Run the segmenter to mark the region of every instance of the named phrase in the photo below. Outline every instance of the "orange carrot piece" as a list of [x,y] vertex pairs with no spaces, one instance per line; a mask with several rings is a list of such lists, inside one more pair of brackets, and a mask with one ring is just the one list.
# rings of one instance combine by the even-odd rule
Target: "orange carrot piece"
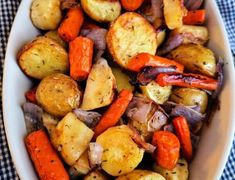
[[190,135],[190,131],[188,126],[187,121],[184,116],[180,116],[173,119],[173,125],[176,132],[176,134],[179,139],[182,149],[183,154],[185,158],[189,161],[192,159],[192,145]]
[[37,102],[36,97],[36,93],[37,87],[33,87],[33,88],[26,92],[25,95],[26,100],[28,100],[28,101],[36,104]]
[[183,23],[187,25],[196,25],[203,24],[205,22],[206,16],[206,11],[203,9],[201,10],[188,11],[187,15],[183,17]]
[[101,119],[97,125],[94,130],[95,134],[94,135],[95,138],[103,132],[110,127],[114,126],[119,120],[124,113],[127,107],[133,96],[132,92],[128,90],[123,89],[119,94],[116,100],[115,100],[104,114]]
[[143,68],[147,66],[151,66],[156,67],[156,66],[163,67],[167,67],[171,66],[176,68],[177,72],[182,73],[184,69],[184,67],[182,64],[178,63],[173,60],[169,60],[169,59],[158,56],[155,56],[148,53],[139,53],[130,60],[127,66],[128,69],[132,71],[138,72]]
[[81,81],[86,79],[91,69],[92,64],[93,48],[93,44],[94,44],[92,40],[88,38],[79,36],[69,43],[69,51],[70,71],[70,75],[74,80],[78,80]]
[[68,42],[74,39],[78,36],[79,32],[84,20],[84,16],[82,11],[80,7],[75,7],[77,8],[73,8],[69,9],[65,18],[60,25],[58,29],[58,32],[62,39]]
[[179,159],[180,143],[178,139],[173,133],[166,131],[156,131],[153,136],[152,143],[152,144],[156,146],[156,150],[155,151],[154,156],[157,164],[163,168],[170,170],[171,170],[175,167],[178,160]]
[[124,9],[128,11],[134,11],[138,9],[142,4],[144,1],[145,0],[121,0],[121,3]]
[[46,134],[43,130],[40,130],[33,132],[26,137],[25,141],[27,149],[33,162],[37,172],[41,180],[58,180],[56,179],[65,180],[69,180],[69,176],[64,167],[56,152],[53,148]]
[[160,74],[156,77],[156,82],[161,86],[173,85],[182,87],[197,88],[209,90],[216,90],[218,86],[218,81],[209,77],[197,74],[190,74],[192,73],[185,74],[187,73],[181,74],[162,74],[164,73]]

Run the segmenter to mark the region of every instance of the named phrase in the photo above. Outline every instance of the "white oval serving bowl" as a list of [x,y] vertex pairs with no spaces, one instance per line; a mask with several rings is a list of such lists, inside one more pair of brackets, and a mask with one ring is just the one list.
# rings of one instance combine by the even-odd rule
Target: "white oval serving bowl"
[[[198,150],[190,168],[190,180],[215,180],[220,178],[231,148],[235,126],[235,112],[233,108],[235,107],[235,77],[233,59],[229,45],[227,35],[215,1],[213,0],[206,0],[205,5],[207,16],[207,23],[209,30],[210,40],[208,46],[214,51],[217,56],[222,56],[225,60],[225,84],[222,92],[220,96],[221,103],[220,106],[220,111],[217,112],[209,128],[204,126],[204,128]],[[3,100],[3,110],[5,129],[10,150],[13,161],[19,176],[23,180],[33,180],[38,178],[34,170],[26,150],[24,143],[24,138],[26,134],[26,131],[23,114],[21,107],[22,103],[25,102],[24,93],[31,87],[31,82],[23,73],[18,66],[16,60],[17,53],[22,46],[40,33],[38,31],[32,24],[29,16],[31,0],[22,0],[14,21],[9,38],[5,59],[3,83],[3,92],[2,96]]]

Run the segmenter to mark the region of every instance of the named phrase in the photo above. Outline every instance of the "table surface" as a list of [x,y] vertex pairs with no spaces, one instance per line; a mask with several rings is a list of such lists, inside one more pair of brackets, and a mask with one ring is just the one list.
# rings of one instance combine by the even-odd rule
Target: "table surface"
[[[12,23],[14,19],[15,14],[20,3],[20,0],[0,0],[0,41],[1,39],[0,46],[1,44],[0,51],[0,58],[1,62],[0,71],[1,75],[0,76],[0,94],[2,94],[2,80],[3,64],[7,41]],[[4,180],[19,179],[10,155],[7,143],[2,116],[2,111],[1,109],[0,118],[0,180]],[[218,5],[226,27],[229,37],[230,44],[234,58],[235,60],[235,0],[216,0]],[[230,153],[228,160],[222,175],[221,180],[235,180],[235,139],[233,142],[233,146]],[[2,105],[1,98],[1,97],[0,102]]]

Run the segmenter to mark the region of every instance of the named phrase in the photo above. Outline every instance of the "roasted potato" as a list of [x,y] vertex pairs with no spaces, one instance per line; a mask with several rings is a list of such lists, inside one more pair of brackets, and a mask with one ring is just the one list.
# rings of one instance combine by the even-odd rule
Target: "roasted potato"
[[68,165],[74,165],[76,162],[87,148],[93,136],[94,132],[90,129],[82,122],[78,119],[76,117],[73,113],[70,112],[60,121],[53,132],[51,136],[51,139],[53,144],[60,153],[64,160]]
[[166,101],[167,101],[171,93],[172,86],[163,86],[163,87],[159,85],[154,81],[152,81],[145,86],[140,86],[140,88],[143,94],[154,101],[158,104],[162,104]]
[[99,22],[110,22],[114,20],[120,15],[121,11],[121,6],[119,1],[100,0],[81,0],[81,4],[84,11],[93,19]]
[[58,118],[54,117],[49,114],[45,112],[44,112],[42,116],[42,118],[43,126],[46,127],[46,128],[50,136],[51,134],[54,130],[55,129],[57,124],[58,124],[59,120]]
[[34,0],[32,3],[30,11],[30,16],[33,23],[37,28],[44,30],[55,30],[59,24],[62,18],[62,13],[60,7],[61,0]]
[[50,31],[48,31],[48,32],[44,34],[44,36],[53,40],[60,45],[65,48],[67,47],[67,43],[59,36],[58,31],[54,30]]
[[54,73],[65,73],[68,71],[69,67],[68,55],[64,48],[49,38],[43,37],[39,37],[27,44],[20,50],[17,57],[19,66],[25,74],[36,79],[42,79],[45,77]]
[[123,72],[122,71],[120,68],[113,67],[111,68],[114,76],[116,80],[117,88],[117,89],[119,93],[122,89],[126,89],[132,91],[134,90],[134,85],[133,87],[130,83],[130,79],[128,75],[127,75]]
[[81,107],[81,109],[86,110],[90,110],[98,108],[109,105],[112,101],[114,97],[114,91],[116,87],[116,81],[111,69],[108,64],[106,60],[102,58],[100,58],[93,66],[87,80],[87,82],[84,95],[83,100]]
[[174,89],[170,97],[170,100],[175,102],[179,104],[183,104],[187,106],[195,106],[195,105],[200,107],[200,112],[203,113],[206,111],[207,106],[208,102],[208,98],[207,93],[201,90],[192,88],[178,88]]
[[166,30],[163,30],[161,29],[157,31],[157,46],[159,47],[164,41],[166,37]]
[[86,150],[75,163],[75,164],[70,167],[69,172],[72,177],[78,177],[76,176],[86,175],[91,169],[89,163],[88,155],[88,151]]
[[115,179],[117,180],[165,180],[165,178],[161,175],[155,172],[147,170],[143,170],[137,169],[127,174],[125,174]]
[[185,9],[183,8],[183,4],[181,0],[163,0],[163,12],[166,24],[169,29],[173,29],[181,27],[183,24],[183,17],[185,13]]
[[203,45],[204,44],[208,41],[209,37],[208,31],[207,27],[203,26],[198,26],[184,25],[180,27],[175,29],[170,33],[175,34],[182,34],[184,38],[183,43],[185,44],[192,43],[199,44]]
[[108,180],[108,178],[101,173],[101,172],[97,170],[95,171],[90,172],[87,176],[85,176],[84,180]]
[[179,159],[177,163],[175,168],[172,170],[168,170],[161,168],[163,167],[157,166],[155,163],[154,167],[154,171],[160,174],[164,177],[167,179],[165,180],[188,180],[189,172],[188,168],[188,164],[186,160],[184,159]]
[[190,72],[199,73],[209,76],[214,76],[216,71],[216,60],[213,52],[209,49],[200,45],[192,44],[185,44],[183,45],[182,45],[177,48],[169,53],[168,57],[175,60],[184,65],[186,69],[190,71]]
[[101,166],[104,171],[113,176],[117,176],[128,173],[134,170],[136,166],[140,163],[143,157],[144,151],[144,150],[139,148],[137,144],[133,141],[130,135],[133,133],[131,129],[125,125],[121,125],[123,126],[117,126],[110,128],[100,135],[97,138],[96,142],[102,145],[103,149],[102,162]]
[[81,92],[79,87],[75,81],[68,76],[61,74],[57,73],[59,74],[53,74],[43,79],[40,83],[37,89],[36,94],[36,98],[39,105],[41,105],[44,110],[49,113],[53,115],[61,117],[65,115],[73,109],[79,106],[82,93]]
[[125,69],[130,59],[138,53],[142,52],[146,52],[155,55],[157,47],[157,37],[156,32],[149,22],[140,15],[136,13],[131,12],[127,12],[118,17],[112,24],[106,36],[107,46],[111,54],[116,62]]

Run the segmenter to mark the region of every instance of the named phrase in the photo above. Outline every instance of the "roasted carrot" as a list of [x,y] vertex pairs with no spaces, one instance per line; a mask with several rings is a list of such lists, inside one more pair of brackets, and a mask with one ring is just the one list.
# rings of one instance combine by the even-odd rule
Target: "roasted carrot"
[[187,25],[196,25],[203,24],[205,21],[206,15],[206,11],[203,9],[201,10],[188,11],[186,16],[183,17],[183,23]]
[[156,82],[161,86],[173,85],[183,87],[187,87],[204,89],[209,90],[216,90],[218,85],[218,83],[216,79],[210,78],[209,77],[197,74],[190,74],[192,73],[185,74],[187,73],[181,74],[166,74],[160,73],[156,78]]
[[160,67],[175,67],[177,71],[177,72],[182,73],[184,69],[184,67],[183,65],[176,62],[172,60],[158,56],[155,56],[148,53],[139,53],[130,60],[127,66],[128,69],[132,71],[138,72],[143,68],[147,66],[151,66],[155,67],[159,66]]
[[36,93],[37,87],[34,87],[25,93],[25,97],[28,101],[33,103],[37,103],[36,97]]
[[157,164],[163,168],[170,170],[171,170],[175,167],[178,160],[179,159],[180,143],[178,139],[173,133],[166,131],[156,131],[153,136],[152,143],[152,144],[156,146],[156,149],[154,153],[154,157],[156,161]]
[[41,180],[58,180],[56,179],[65,180],[69,180],[69,177],[63,165],[56,152],[53,148],[46,134],[43,130],[39,130],[33,132],[26,137],[25,141],[27,149],[33,162],[37,172]]
[[79,32],[84,20],[84,16],[82,11],[80,7],[78,6],[79,7],[69,9],[64,20],[63,20],[58,29],[58,32],[62,39],[68,42],[74,39],[78,36]]
[[180,116],[173,119],[173,125],[177,136],[180,142],[182,149],[183,154],[185,158],[189,161],[192,159],[192,145],[190,135],[190,131],[188,126],[187,121],[184,116]]
[[95,128],[94,131],[95,132],[94,137],[95,138],[100,134],[110,127],[114,126],[118,122],[120,118],[124,113],[127,107],[133,96],[132,92],[128,90],[123,89],[119,94],[117,98],[111,105],[101,118],[101,119]]
[[70,72],[70,76],[75,80],[80,80],[78,81],[84,80],[87,78],[89,73],[91,69],[92,64],[93,48],[93,41],[88,38],[79,36],[69,43],[69,52]]
[[144,1],[145,0],[121,0],[121,3],[124,9],[128,11],[134,11],[138,9],[142,4]]

